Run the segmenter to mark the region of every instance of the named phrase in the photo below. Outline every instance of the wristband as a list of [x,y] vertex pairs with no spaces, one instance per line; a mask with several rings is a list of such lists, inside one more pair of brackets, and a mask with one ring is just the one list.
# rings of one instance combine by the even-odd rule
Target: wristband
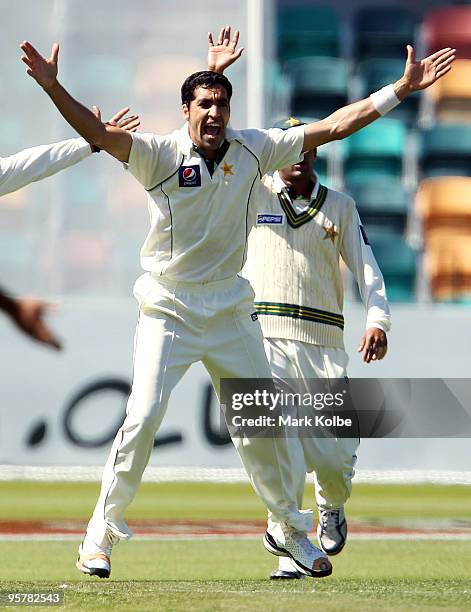
[[394,108],[401,103],[395,92],[393,84],[390,84],[375,92],[370,95],[371,100],[375,108],[381,115],[385,115]]

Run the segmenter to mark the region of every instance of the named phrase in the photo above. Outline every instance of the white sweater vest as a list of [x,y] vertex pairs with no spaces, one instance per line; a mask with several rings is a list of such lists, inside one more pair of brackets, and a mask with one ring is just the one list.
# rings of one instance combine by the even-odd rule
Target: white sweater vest
[[362,230],[354,201],[346,195],[321,186],[314,191],[315,197],[303,212],[297,213],[279,177],[276,173],[274,177],[265,177],[260,189],[255,224],[249,236],[247,262],[242,272],[253,286],[256,295],[255,304],[265,336],[296,340],[314,344],[343,348],[343,282],[339,262],[340,255],[354,275],[367,310],[367,327],[377,326],[387,332],[390,327],[390,315],[386,297],[383,278]]

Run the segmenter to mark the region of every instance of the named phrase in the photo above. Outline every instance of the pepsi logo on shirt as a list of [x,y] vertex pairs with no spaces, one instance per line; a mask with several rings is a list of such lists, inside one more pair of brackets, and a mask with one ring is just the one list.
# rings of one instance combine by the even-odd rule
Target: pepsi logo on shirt
[[179,168],[179,187],[192,187],[201,186],[201,180],[200,167],[196,165],[197,166],[183,166]]

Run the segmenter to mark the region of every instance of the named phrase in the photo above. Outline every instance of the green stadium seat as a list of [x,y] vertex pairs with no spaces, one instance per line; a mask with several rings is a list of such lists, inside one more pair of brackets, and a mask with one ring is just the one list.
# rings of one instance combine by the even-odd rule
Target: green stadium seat
[[[404,68],[404,60],[391,58],[366,59],[358,64],[358,74],[361,84],[361,97],[365,97],[377,90],[389,84],[394,82],[403,74]],[[418,92],[409,96],[398,106],[388,114],[388,118],[396,118],[402,120],[410,126],[415,124],[416,120],[420,97],[420,93]]]
[[406,242],[402,236],[390,232],[377,230],[368,230],[368,238],[377,261],[384,277],[388,299],[392,302],[407,302],[414,301],[415,297],[416,269],[416,256],[415,252]]
[[402,234],[406,227],[409,208],[409,196],[401,181],[391,177],[365,180],[360,183],[354,184],[351,189],[347,189],[355,200],[362,221],[368,229],[382,229]]
[[421,132],[421,166],[422,176],[426,178],[437,176],[471,176],[471,124],[448,124],[444,123],[427,130]]
[[344,170],[346,183],[352,186],[374,178],[394,177],[400,179],[402,175],[403,153],[405,149],[407,132],[403,123],[398,120],[387,118],[382,118],[349,137],[345,140],[344,151]]
[[404,7],[390,6],[369,6],[360,8],[354,18],[355,46],[355,54],[358,60],[369,58],[405,58],[405,45],[414,43],[415,31],[419,21],[418,14]]
[[340,25],[338,16],[333,7],[304,5],[300,6],[291,5],[280,8],[277,15],[277,29],[278,57],[280,61],[311,55],[338,57],[340,53]]
[[305,57],[291,60],[285,64],[284,72],[290,80],[292,85],[291,112],[295,115],[311,115],[319,117],[324,117],[330,114],[348,102],[348,71],[346,62],[339,58],[315,57]]

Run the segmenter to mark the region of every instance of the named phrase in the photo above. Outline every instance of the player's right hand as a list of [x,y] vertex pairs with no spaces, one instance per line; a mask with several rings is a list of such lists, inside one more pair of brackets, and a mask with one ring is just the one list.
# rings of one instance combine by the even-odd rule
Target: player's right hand
[[12,319],[19,328],[31,338],[39,342],[47,345],[57,350],[61,350],[62,345],[45,323],[44,318],[46,311],[55,308],[52,305],[36,299],[21,298],[16,301],[16,307],[12,315]]
[[41,87],[46,91],[52,87],[57,81],[59,45],[58,43],[53,43],[50,59],[45,59],[28,41],[24,41],[20,46],[25,55],[20,58],[28,67],[27,74],[36,80]]
[[[106,122],[105,123],[112,126],[118,127],[127,131],[135,132],[140,124],[140,119],[139,115],[131,115],[125,118],[125,116],[129,111],[131,107],[125,107],[121,109]],[[101,116],[101,110],[97,105],[92,107],[93,112],[99,121],[102,121]]]

